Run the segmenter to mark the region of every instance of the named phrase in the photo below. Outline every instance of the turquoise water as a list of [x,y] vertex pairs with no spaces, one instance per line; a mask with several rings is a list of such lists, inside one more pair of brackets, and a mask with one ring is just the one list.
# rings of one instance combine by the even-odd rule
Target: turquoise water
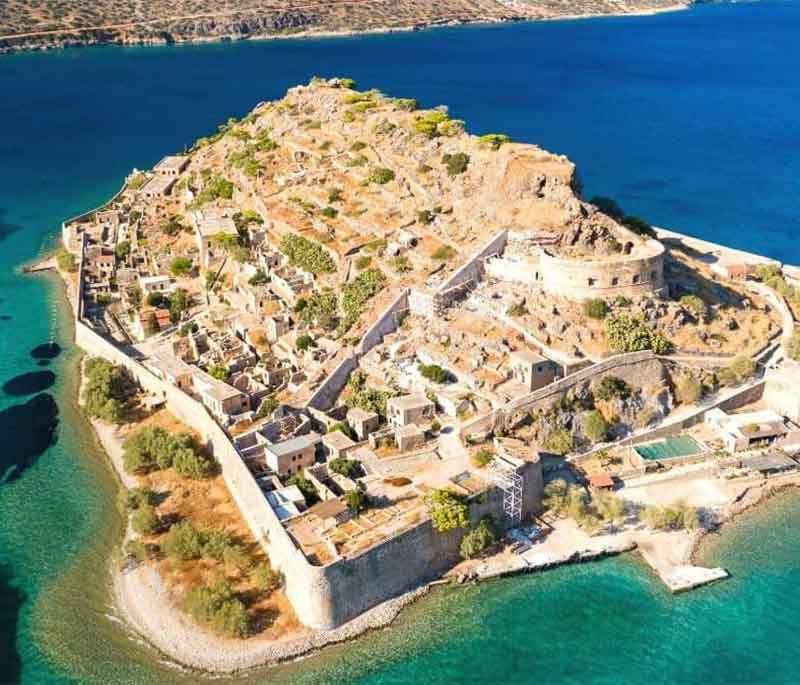
[[[107,561],[121,533],[115,482],[74,404],[76,355],[66,314],[53,319],[52,304],[60,301],[60,287],[46,277],[23,277],[15,269],[53,239],[61,219],[103,201],[133,166],[150,166],[163,154],[180,149],[221,122],[315,75],[347,75],[397,96],[415,96],[425,105],[445,103],[476,132],[500,131],[568,155],[578,163],[586,194],[606,194],[656,223],[772,255],[789,262],[800,262],[796,200],[800,183],[800,46],[800,7],[794,2],[701,6],[691,11],[653,17],[448,29],[387,36],[157,48],[102,48],[0,57],[0,386],[0,471],[9,479],[0,486],[0,682],[150,683],[197,680],[158,664],[148,649],[130,640],[107,614]],[[665,683],[798,682],[800,671],[793,619],[799,615],[800,540],[792,533],[800,505],[789,501],[739,528],[733,542],[714,551],[736,574],[732,581],[682,597],[671,598],[635,560],[621,559],[465,589],[440,591],[408,611],[399,625],[302,663],[250,676],[251,682],[554,682]],[[30,353],[53,334],[65,349],[46,367]],[[47,369],[55,375],[18,376]]]

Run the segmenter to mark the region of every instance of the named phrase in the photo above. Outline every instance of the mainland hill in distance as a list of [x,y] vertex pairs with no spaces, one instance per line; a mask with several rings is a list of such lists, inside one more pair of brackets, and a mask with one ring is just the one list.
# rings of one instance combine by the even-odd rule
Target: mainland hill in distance
[[176,0],[172,2],[161,0],[99,0],[89,3],[79,0],[6,0],[0,4],[0,52],[57,48],[78,45],[109,44],[161,44],[179,42],[244,39],[299,35],[340,34],[410,29],[452,24],[483,23],[568,17],[650,13],[687,7],[693,0],[450,0],[434,3],[421,0],[223,0]]

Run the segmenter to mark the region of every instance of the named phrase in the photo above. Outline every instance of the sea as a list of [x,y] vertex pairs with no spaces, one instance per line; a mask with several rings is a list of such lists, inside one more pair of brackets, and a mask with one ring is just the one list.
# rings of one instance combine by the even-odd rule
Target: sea
[[[353,76],[361,87],[418,99],[423,106],[445,105],[475,133],[498,132],[567,155],[577,163],[585,196],[605,195],[655,224],[800,264],[800,3],[768,0],[752,3],[695,5],[691,10],[651,16],[462,27],[357,37],[238,42],[190,46],[90,48],[0,56],[0,683],[202,683],[206,676],[182,671],[126,631],[109,605],[109,568],[122,535],[119,486],[76,403],[78,354],[62,288],[52,276],[23,274],[20,267],[53,248],[63,219],[99,204],[116,191],[131,168],[149,168],[163,155],[180,151],[224,121],[315,76]],[[260,683],[499,683],[718,684],[800,682],[800,534],[800,497],[780,495],[705,544],[704,557],[731,570],[732,579],[685,595],[670,596],[634,555],[472,586],[438,590],[405,611],[395,625],[296,663],[221,680]]]

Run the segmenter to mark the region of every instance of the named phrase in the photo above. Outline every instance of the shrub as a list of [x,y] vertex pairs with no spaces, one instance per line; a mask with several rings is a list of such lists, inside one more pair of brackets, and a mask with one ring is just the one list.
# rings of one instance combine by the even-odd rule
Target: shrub
[[528,314],[527,308],[523,302],[517,302],[509,307],[507,311],[508,315],[513,317],[517,317],[524,316]]
[[124,495],[124,502],[127,509],[132,510],[136,510],[142,507],[155,505],[156,499],[156,493],[151,489],[143,487],[135,487],[126,491]]
[[124,260],[130,253],[131,247],[129,241],[120,241],[115,247],[115,256],[119,259]]
[[692,376],[685,376],[676,384],[676,393],[678,401],[683,404],[690,404],[699,400],[702,394],[702,385],[697,379]]
[[201,557],[205,559],[213,559],[221,562],[227,549],[238,546],[231,534],[223,530],[211,530],[199,535],[201,542]]
[[471,559],[478,556],[497,542],[498,536],[491,517],[483,517],[474,528],[465,534],[461,542],[459,551],[462,559]]
[[608,312],[608,307],[606,303],[603,299],[598,298],[586,300],[583,304],[583,314],[594,319],[604,319]]
[[465,172],[469,164],[470,158],[466,153],[458,152],[459,153],[449,154],[447,153],[443,155],[442,162],[446,166],[447,172],[450,177],[454,177]]
[[800,331],[795,331],[785,344],[785,351],[788,357],[793,360],[800,360]]
[[747,357],[741,356],[734,359],[728,367],[719,372],[719,382],[723,385],[732,385],[741,383],[752,377],[755,372],[756,366],[755,362]]
[[606,440],[608,436],[609,425],[601,413],[596,410],[591,410],[584,415],[582,424],[584,433],[594,442],[601,442]]
[[97,357],[92,357],[87,360],[84,368],[86,377],[86,382],[84,394],[84,406],[87,413],[90,417],[98,418],[115,423],[120,421],[129,399],[135,394],[135,389],[123,367],[117,367],[107,360]]
[[373,412],[385,417],[386,413],[386,402],[389,396],[389,393],[371,388],[366,385],[366,375],[360,371],[353,371],[348,382],[348,387],[350,394],[346,401],[347,406],[351,408],[356,407],[369,412]]
[[228,380],[230,373],[228,367],[223,364],[214,364],[207,369],[209,375],[218,380],[225,382]]
[[256,286],[265,284],[269,281],[267,274],[260,268],[256,270],[256,272],[248,281],[249,285]]
[[433,138],[443,134],[439,126],[445,124],[449,119],[447,114],[439,110],[435,110],[421,115],[416,118],[413,123],[414,130],[430,138]]
[[411,271],[413,268],[410,261],[407,256],[401,255],[393,258],[390,264],[393,270],[397,273],[405,273]]
[[210,477],[214,472],[214,465],[212,461],[203,455],[190,448],[181,448],[176,451],[173,458],[173,467],[178,475],[195,480],[200,480]]
[[203,188],[195,197],[192,203],[193,207],[198,207],[208,203],[217,199],[232,199],[233,195],[233,184],[221,175],[213,175],[208,178]]
[[571,433],[567,429],[556,429],[549,433],[543,442],[542,445],[546,450],[555,454],[563,455],[571,452],[574,448],[574,439]]
[[359,462],[354,460],[347,459],[346,457],[339,457],[329,462],[329,466],[330,470],[343,476],[349,478],[353,478],[357,473],[359,469]]
[[153,507],[148,504],[139,507],[133,513],[131,519],[132,528],[138,535],[150,535],[158,530],[160,523],[160,519]]
[[321,214],[325,217],[331,219],[335,219],[338,215],[338,210],[331,206],[327,206],[321,210]]
[[345,493],[345,501],[349,509],[352,513],[357,515],[363,511],[366,510],[369,504],[369,499],[361,484],[361,486],[355,489],[349,490]]
[[306,334],[301,334],[296,340],[296,346],[298,350],[304,351],[308,350],[315,345],[313,339],[310,335]]
[[487,448],[481,448],[472,455],[472,460],[475,465],[481,468],[484,468],[490,464],[495,458],[494,452]]
[[177,455],[185,457],[186,453],[194,453],[195,447],[193,439],[187,434],[172,434],[160,427],[154,426],[147,426],[140,429],[127,438],[123,445],[123,462],[127,472],[137,474],[144,474],[157,469],[164,469],[172,467]]
[[186,257],[177,257],[170,263],[170,270],[172,274],[178,277],[190,274],[192,270],[192,261]]
[[417,212],[417,220],[420,224],[427,225],[431,224],[435,218],[435,214],[429,210],[421,210]]
[[451,381],[451,376],[449,372],[438,365],[434,364],[429,365],[419,364],[418,367],[421,375],[428,380],[440,384],[446,383]]
[[395,173],[393,170],[386,168],[376,168],[369,178],[370,182],[384,185],[395,179]]
[[252,572],[250,576],[251,582],[259,589],[263,591],[270,592],[276,590],[282,585],[283,579],[281,574],[273,569],[269,563],[264,563],[257,566]]
[[562,479],[556,479],[548,483],[544,488],[544,495],[543,504],[546,509],[550,510],[559,515],[565,514],[566,508],[566,501],[568,489],[567,483]]
[[148,560],[154,557],[157,550],[158,549],[156,545],[150,545],[140,540],[131,539],[126,542],[125,551],[128,557],[140,563]]
[[425,501],[435,530],[441,533],[458,527],[467,528],[469,524],[468,507],[466,497],[446,488],[439,488],[425,496]]
[[438,248],[431,254],[431,258],[438,261],[443,261],[448,260],[455,255],[455,249],[448,245],[443,245]]
[[170,237],[173,237],[185,229],[178,215],[172,215],[161,227],[161,232]]
[[365,269],[369,267],[372,261],[371,257],[366,255],[362,255],[355,260],[355,265],[357,269],[361,270]]
[[56,258],[58,269],[62,271],[71,273],[77,271],[77,264],[74,255],[62,247],[57,253]]
[[163,550],[167,557],[173,561],[185,561],[200,558],[202,554],[203,544],[203,540],[201,535],[192,525],[190,521],[181,521],[171,527],[166,536],[163,545]]
[[601,401],[609,401],[613,399],[627,399],[630,395],[630,389],[626,382],[620,378],[613,376],[604,376],[598,386],[594,391],[594,396]]
[[413,111],[417,109],[418,104],[416,99],[410,98],[396,98],[391,101],[399,109],[406,111]]
[[296,485],[306,499],[306,503],[309,507],[321,500],[313,483],[307,479],[305,475],[301,470],[296,473],[287,480],[287,485]]
[[704,321],[708,314],[708,309],[706,304],[699,296],[691,294],[681,296],[680,300],[680,304],[691,311],[699,321]]
[[618,352],[631,352],[651,349],[658,354],[665,354],[672,350],[672,345],[662,334],[652,331],[641,317],[635,317],[625,314],[617,314],[607,318],[605,326],[606,337],[611,349]]
[[621,219],[621,223],[633,232],[643,236],[652,237],[656,235],[655,231],[647,221],[637,216],[626,215]]
[[211,584],[193,588],[187,593],[185,604],[187,612],[196,620],[211,627],[217,633],[231,637],[243,637],[249,631],[249,621],[245,607],[241,600],[235,597],[229,583],[224,579],[219,579]]
[[372,268],[362,272],[351,282],[344,286],[342,294],[342,308],[344,315],[339,324],[337,331],[340,337],[353,325],[361,314],[366,303],[386,285],[386,277],[380,269]]
[[664,530],[696,529],[700,524],[697,510],[681,502],[672,507],[666,507],[652,506],[646,507],[642,513],[642,520],[650,527],[655,529]]
[[333,259],[321,245],[302,236],[291,234],[283,237],[280,242],[279,248],[288,258],[291,265],[298,267],[312,274],[317,275],[324,273],[332,273],[336,271],[336,265]]
[[595,196],[590,201],[590,203],[596,206],[603,213],[617,220],[623,219],[624,212],[617,202],[611,198],[600,196]]
[[498,150],[503,144],[511,143],[511,138],[505,134],[486,134],[479,137],[479,143],[487,146],[494,150]]
[[343,200],[343,190],[339,188],[334,188],[329,191],[328,196],[328,200],[329,204],[340,202]]

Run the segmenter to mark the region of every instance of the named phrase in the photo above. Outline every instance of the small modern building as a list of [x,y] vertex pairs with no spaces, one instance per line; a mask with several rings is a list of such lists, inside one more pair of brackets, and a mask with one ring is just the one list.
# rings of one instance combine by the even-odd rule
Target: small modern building
[[199,396],[201,401],[214,415],[223,420],[246,411],[250,409],[248,396],[237,389],[222,381],[213,377],[201,369],[193,369],[192,380],[193,391]]
[[172,279],[168,276],[139,276],[139,285],[145,298],[149,295],[155,293],[160,293],[165,294],[171,291],[172,287]]
[[189,159],[187,156],[177,155],[163,157],[154,167],[153,170],[158,175],[175,178],[183,172],[188,165]]
[[214,236],[223,235],[238,238],[238,232],[232,217],[232,210],[212,207],[192,211],[188,214],[195,229],[196,240],[200,256],[200,262],[202,266],[207,268],[214,259],[219,258],[222,254],[213,241]]
[[758,445],[771,443],[787,435],[788,431],[783,417],[771,410],[767,410],[734,414],[729,414],[718,408],[706,412],[705,423],[713,428],[720,436],[724,442],[726,449],[732,452],[746,450]]
[[387,419],[389,424],[394,427],[401,427],[433,419],[435,412],[435,404],[423,394],[408,395],[390,398],[387,402]]
[[370,434],[378,429],[380,424],[380,418],[378,414],[374,412],[369,412],[356,407],[349,409],[346,418],[348,424],[353,430],[360,441],[366,440]]
[[139,192],[144,198],[152,199],[169,195],[175,183],[176,179],[173,177],[165,175],[156,174],[149,179],[141,188]]
[[267,466],[280,476],[294,474],[303,468],[311,466],[315,463],[316,449],[321,439],[318,434],[313,432],[308,434],[289,439],[282,442],[267,444],[264,449]]
[[534,391],[555,381],[559,374],[559,365],[535,352],[526,349],[522,349],[510,353],[510,364],[514,378],[524,385],[527,390]]

